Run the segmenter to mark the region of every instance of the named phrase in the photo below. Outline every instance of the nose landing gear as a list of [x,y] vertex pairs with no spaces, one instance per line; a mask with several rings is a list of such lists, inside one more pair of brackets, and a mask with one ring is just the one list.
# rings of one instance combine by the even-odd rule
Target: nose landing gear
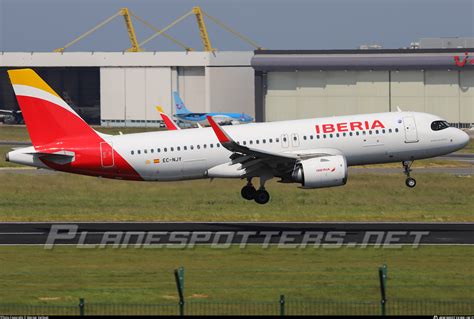
[[413,161],[403,161],[402,164],[404,169],[404,173],[407,177],[405,181],[406,186],[410,188],[414,188],[416,185],[416,180],[410,176],[411,170],[412,172],[411,166],[413,163]]

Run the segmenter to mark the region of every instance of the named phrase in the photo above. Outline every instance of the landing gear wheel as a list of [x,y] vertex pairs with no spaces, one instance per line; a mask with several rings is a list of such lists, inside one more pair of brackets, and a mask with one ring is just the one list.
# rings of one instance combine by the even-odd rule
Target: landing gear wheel
[[406,186],[409,186],[407,187],[412,188],[416,186],[416,180],[413,178],[410,177],[406,179]]
[[262,189],[258,189],[260,190],[256,191],[254,199],[256,203],[261,204],[265,204],[269,201],[270,197],[269,193],[266,190]]
[[404,173],[407,177],[405,182],[407,187],[412,188],[416,186],[416,181],[415,179],[410,177],[411,170],[412,172],[411,166],[413,163],[413,161],[403,161],[402,164],[404,169]]
[[244,199],[249,200],[253,200],[255,197],[256,192],[257,192],[254,186],[250,185],[245,185],[241,190],[241,195]]

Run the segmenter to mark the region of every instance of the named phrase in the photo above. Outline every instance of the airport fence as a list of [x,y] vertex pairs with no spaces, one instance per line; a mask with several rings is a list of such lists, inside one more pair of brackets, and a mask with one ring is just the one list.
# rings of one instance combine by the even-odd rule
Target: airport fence
[[267,302],[252,302],[248,301],[242,302],[190,301],[183,304],[178,302],[170,303],[145,304],[109,303],[97,303],[81,300],[78,304],[62,306],[10,304],[0,304],[0,315],[26,315],[37,316],[58,315],[62,316],[71,315],[80,315],[84,316],[93,315],[271,315],[275,316],[296,315],[420,315],[466,315],[474,313],[474,301],[447,301],[425,300],[386,300],[384,309],[380,302],[336,301],[315,301],[286,299],[282,295],[278,300]]

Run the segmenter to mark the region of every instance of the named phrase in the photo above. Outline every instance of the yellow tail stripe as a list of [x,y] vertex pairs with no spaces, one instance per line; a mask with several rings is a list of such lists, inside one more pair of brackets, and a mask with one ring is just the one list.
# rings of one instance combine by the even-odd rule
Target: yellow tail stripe
[[31,69],[20,69],[16,70],[7,70],[12,84],[23,85],[30,86],[45,91],[58,97],[60,97],[51,87],[38,76],[36,72]]

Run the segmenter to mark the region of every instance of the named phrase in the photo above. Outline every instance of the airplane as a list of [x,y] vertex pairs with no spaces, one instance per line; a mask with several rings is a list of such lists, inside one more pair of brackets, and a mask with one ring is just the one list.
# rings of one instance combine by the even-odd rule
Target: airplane
[[[265,183],[273,178],[279,178],[281,183],[298,183],[304,190],[345,185],[348,179],[348,166],[397,162],[402,162],[407,187],[415,187],[417,181],[410,176],[412,161],[447,154],[463,148],[469,143],[469,136],[461,130],[448,125],[447,121],[435,115],[417,112],[391,112],[261,123],[222,127],[210,116],[206,117],[212,127],[181,130],[173,130],[117,135],[112,136],[95,131],[31,69],[8,70],[17,99],[22,111],[33,146],[14,150],[6,154],[6,161],[65,172],[107,178],[140,181],[169,181],[213,178],[235,178],[247,181],[241,192],[242,198],[261,204],[267,203],[271,197],[265,188]],[[259,178],[259,189],[255,188],[251,181]]]
[[162,119],[164,123],[167,130],[179,130],[181,129],[173,120],[168,117],[166,113],[165,114],[161,106],[156,106],[157,111],[159,112]]
[[24,121],[21,110],[10,110],[0,109],[0,116],[2,116],[5,124],[22,124],[25,122]]
[[[163,110],[161,106],[156,106],[157,111],[159,112],[165,126],[167,130],[179,130],[181,129],[177,123],[170,118],[169,117]],[[196,123],[197,128],[202,128],[202,126],[198,123]]]
[[207,116],[212,116],[214,120],[220,124],[237,124],[248,123],[253,122],[254,118],[249,115],[244,113],[227,113],[223,112],[203,113],[194,113],[188,110],[180,97],[178,92],[174,91],[173,94],[176,110],[176,114],[173,115],[176,119],[185,123],[198,124],[205,125],[209,125],[207,118]]

